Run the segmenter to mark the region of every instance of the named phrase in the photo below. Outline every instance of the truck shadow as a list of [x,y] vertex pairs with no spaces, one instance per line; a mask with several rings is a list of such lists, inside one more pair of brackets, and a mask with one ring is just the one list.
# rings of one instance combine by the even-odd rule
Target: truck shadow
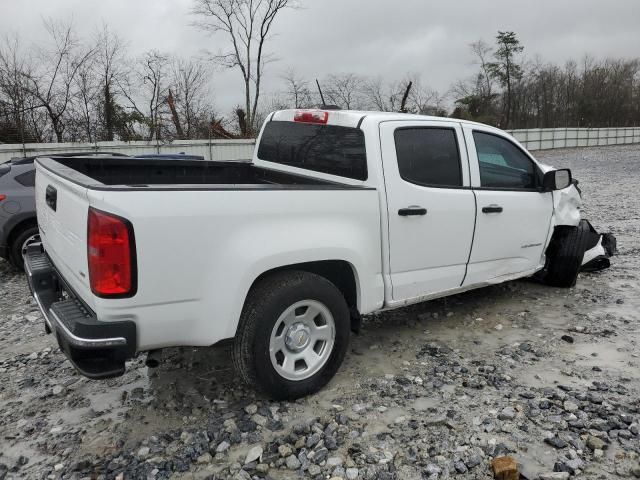
[[[529,281],[516,281],[506,283],[365,317],[359,334],[352,335],[350,347],[343,366],[327,388],[348,389],[357,388],[358,379],[396,372],[402,362],[415,360],[417,352],[435,338],[453,348],[464,342],[473,346],[474,341],[487,342],[487,332],[495,331],[500,322],[506,323],[527,310],[526,304],[542,297],[552,296],[558,291]],[[228,402],[263,397],[242,383],[235,373],[231,359],[231,347],[227,345],[204,348],[182,348],[164,349],[161,365],[155,369],[149,369],[150,387],[166,398],[173,391],[180,395],[188,391],[208,398]]]

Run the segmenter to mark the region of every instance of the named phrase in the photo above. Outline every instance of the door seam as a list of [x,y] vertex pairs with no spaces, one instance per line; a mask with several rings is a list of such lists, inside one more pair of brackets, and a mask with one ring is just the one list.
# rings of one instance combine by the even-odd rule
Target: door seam
[[472,188],[472,192],[474,197],[475,212],[474,221],[474,225],[472,237],[471,244],[468,257],[465,268],[465,274],[459,286],[462,287],[466,279],[468,273],[468,269],[474,246],[475,242],[475,237],[477,225],[478,215],[478,206],[476,193]]
[[[467,278],[469,264],[473,250],[478,218],[478,205],[476,193],[472,184],[471,171],[471,155],[467,141],[464,125],[460,124],[460,126],[467,156],[467,164],[469,179],[469,186],[474,198],[474,204],[475,208],[473,232],[467,261],[465,267],[465,273],[461,282],[460,285],[461,288]],[[477,155],[475,155],[474,160],[477,165],[478,161]]]

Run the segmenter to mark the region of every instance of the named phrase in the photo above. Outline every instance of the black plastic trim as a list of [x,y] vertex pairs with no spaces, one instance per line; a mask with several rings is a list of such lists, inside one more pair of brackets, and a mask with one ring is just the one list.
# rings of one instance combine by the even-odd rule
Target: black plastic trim
[[487,187],[473,187],[473,190],[480,191],[502,191],[509,192],[540,193],[548,193],[543,190],[538,188],[532,189],[517,188]]
[[503,211],[503,207],[499,206],[484,206],[486,207],[482,207],[482,212],[487,214],[490,213],[502,213]]
[[89,151],[90,152],[79,152],[57,153],[51,153],[45,154],[26,157],[14,157],[10,160],[11,164],[16,165],[24,165],[33,163],[38,158],[67,157],[95,156],[100,155],[118,157],[129,157],[129,155],[121,153],[113,152],[109,152],[97,151],[93,152]]
[[543,173],[541,191],[546,193],[555,191],[560,190],[555,187],[555,181],[553,185],[550,182],[551,174],[555,174],[559,171],[567,171],[569,174],[570,181],[566,188],[567,188],[573,184],[573,178],[571,169],[567,168],[563,168],[557,169],[547,171]]
[[398,215],[403,216],[423,216],[427,214],[427,210],[426,208],[418,207],[409,207],[405,208],[402,208],[398,210]]
[[48,207],[55,211],[57,210],[57,192],[56,188],[51,185],[46,186],[45,197],[45,201]]
[[[312,191],[366,190],[376,190],[376,188],[362,185],[356,185],[344,184],[309,176],[300,175],[296,173],[263,167],[259,167],[273,172],[284,173],[292,176],[324,182],[320,185],[246,184],[209,184],[197,185],[193,184],[183,185],[121,185],[117,186],[83,182],[72,176],[64,174],[42,163],[39,158],[35,161],[42,168],[61,178],[88,189],[96,191],[235,191],[295,191],[299,190]],[[210,162],[214,163],[231,163],[229,162]],[[56,161],[55,157],[50,159]]]
[[45,319],[45,330],[49,333],[54,333],[60,348],[77,370],[83,375],[92,379],[104,379],[122,375],[125,370],[125,361],[135,356],[137,348],[137,327],[134,321],[128,320],[113,322],[102,322],[98,320],[95,312],[86,305],[59,272],[40,244],[32,244],[28,248],[25,258],[28,284]]

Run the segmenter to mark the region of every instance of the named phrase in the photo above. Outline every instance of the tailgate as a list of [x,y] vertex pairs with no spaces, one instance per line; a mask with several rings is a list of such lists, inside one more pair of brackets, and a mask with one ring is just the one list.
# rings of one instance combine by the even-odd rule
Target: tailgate
[[84,301],[92,308],[92,297],[89,282],[87,256],[87,220],[89,203],[87,197],[87,189],[70,181],[65,179],[40,165],[36,161],[36,204],[38,223],[44,249],[61,275]]

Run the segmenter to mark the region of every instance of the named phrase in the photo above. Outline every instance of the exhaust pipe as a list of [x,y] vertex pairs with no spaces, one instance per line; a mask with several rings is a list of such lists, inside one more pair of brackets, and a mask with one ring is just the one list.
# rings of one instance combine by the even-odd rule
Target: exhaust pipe
[[148,368],[155,368],[159,367],[160,364],[162,359],[162,352],[161,348],[156,350],[152,350],[148,352],[146,361],[145,363]]

